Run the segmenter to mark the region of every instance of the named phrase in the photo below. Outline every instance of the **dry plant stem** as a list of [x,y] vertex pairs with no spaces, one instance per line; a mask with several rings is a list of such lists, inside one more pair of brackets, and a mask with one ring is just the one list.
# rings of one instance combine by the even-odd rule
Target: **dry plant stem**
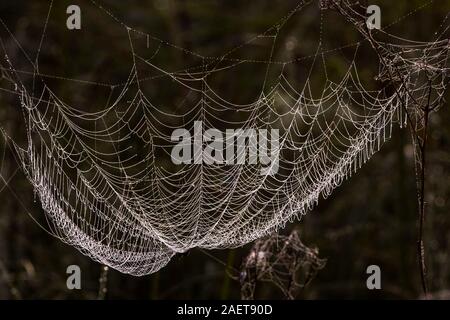
[[430,82],[430,89],[427,103],[424,108],[424,120],[423,118],[424,125],[421,138],[417,135],[415,139],[416,163],[417,187],[418,196],[419,216],[418,233],[417,246],[422,287],[426,298],[428,297],[427,272],[425,257],[425,251],[423,237],[424,232],[425,214],[425,181],[426,159],[427,133],[428,133],[429,115],[430,108],[431,88],[432,86]]
[[99,280],[99,283],[98,300],[105,300],[107,292],[108,273],[109,269],[107,266],[102,266],[101,268],[101,272]]
[[14,284],[14,283],[8,271],[2,261],[0,259],[0,273],[5,283],[9,288],[10,293],[13,298],[13,299],[20,300],[22,299],[22,296],[20,292]]

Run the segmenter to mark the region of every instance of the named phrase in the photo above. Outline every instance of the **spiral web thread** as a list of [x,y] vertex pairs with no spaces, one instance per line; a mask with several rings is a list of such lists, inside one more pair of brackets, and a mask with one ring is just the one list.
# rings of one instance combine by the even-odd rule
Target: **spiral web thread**
[[[302,1],[273,27],[220,56],[205,56],[130,27],[99,3],[91,1],[105,19],[112,19],[128,35],[132,68],[125,83],[114,84],[41,74],[38,60],[28,59],[32,72],[19,69],[6,48],[6,41],[1,39],[5,56],[1,63],[1,91],[19,97],[27,129],[27,147],[19,147],[11,133],[2,130],[6,140],[13,144],[21,164],[43,207],[51,233],[93,259],[122,272],[137,275],[153,273],[165,266],[175,254],[197,247],[207,249],[238,247],[282,228],[289,222],[301,217],[355,172],[391,137],[393,124],[407,125],[410,116],[420,119],[420,103],[427,98],[431,83],[434,99],[441,99],[446,87],[449,45],[446,35],[449,27],[443,22],[432,42],[415,42],[388,34],[385,30],[369,31],[365,24],[365,8],[349,1],[336,1],[331,5],[315,1]],[[180,127],[193,131],[194,121],[202,121],[204,130],[211,128],[280,129],[279,170],[275,175],[261,175],[261,165],[247,164],[229,166],[198,164],[173,165],[170,161],[171,132]],[[287,60],[276,60],[272,53],[284,28],[303,11],[316,9],[322,12],[334,9],[358,32],[359,42],[325,50],[322,41],[323,20],[315,53]],[[258,97],[252,103],[237,103],[220,95],[210,84],[209,78],[243,65],[261,65],[267,68]],[[111,90],[104,107],[94,112],[85,110],[85,106],[66,102],[49,81],[61,82]],[[164,78],[188,93],[181,107],[169,111],[154,103],[152,96],[146,93],[147,86],[157,86]],[[366,44],[377,54],[378,87],[367,89],[360,79],[359,53]],[[178,51],[200,61],[195,65],[172,72],[152,60],[164,49]],[[327,61],[347,49],[352,49],[353,54],[342,76],[337,81],[327,76]],[[268,59],[239,57],[240,50],[261,40],[268,41]],[[136,46],[138,36],[157,46],[151,58],[141,56]],[[292,69],[301,66],[306,77],[301,85],[291,77]],[[312,80],[318,73],[323,80],[320,94]],[[156,71],[156,75],[145,77],[140,72],[143,67]],[[2,20],[2,26],[19,50],[20,46]],[[41,42],[38,52],[45,50],[45,42]]]

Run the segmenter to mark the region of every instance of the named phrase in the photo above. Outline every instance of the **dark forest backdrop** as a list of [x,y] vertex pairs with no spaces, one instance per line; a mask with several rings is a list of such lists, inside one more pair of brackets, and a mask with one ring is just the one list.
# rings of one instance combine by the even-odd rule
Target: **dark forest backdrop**
[[[393,138],[359,171],[300,221],[289,225],[283,234],[298,228],[303,244],[320,249],[320,257],[328,259],[326,266],[306,288],[298,294],[298,298],[417,298],[421,296],[420,278],[416,250],[417,205],[413,153],[409,131],[395,127]],[[0,143],[0,154],[6,154],[2,166],[2,177],[11,177],[7,187],[2,180],[0,187],[0,299],[33,299],[97,298],[102,267],[43,231],[31,217],[35,217],[44,224],[43,213],[30,185],[20,171],[10,150]],[[261,33],[295,6],[298,0],[260,0],[256,1],[220,0],[167,0],[121,1],[101,1],[128,23],[143,29],[182,47],[218,54],[241,40],[248,33]],[[204,298],[240,298],[240,284],[227,275],[238,269],[250,246],[236,249],[209,251],[194,250],[174,258],[168,266],[155,274],[136,278],[109,269],[106,298],[143,299]],[[431,117],[431,122],[426,189],[427,212],[425,238],[430,291],[434,294],[443,294],[450,288],[450,218],[449,214],[450,172],[450,113],[447,105]],[[41,60],[42,67],[56,75],[63,75],[87,61],[97,63],[97,74],[104,69],[126,69],[128,44],[115,36],[107,23],[102,27],[104,16],[100,14],[94,30],[86,23],[77,36],[67,40],[66,9],[69,4],[79,4],[84,15],[92,17],[99,13],[89,8],[89,1],[54,1],[53,14],[60,15],[61,28],[49,30],[49,34],[56,39],[85,42],[85,46],[75,46],[70,54],[60,55],[57,60]],[[450,10],[450,0],[404,0],[396,1],[368,1],[381,6],[383,26],[395,22],[388,32],[410,39],[427,41]],[[0,4],[0,17],[26,48],[36,48],[50,1],[2,0]],[[297,57],[313,49],[312,42],[304,41],[318,36],[318,30],[309,26],[321,16],[319,10],[311,10],[289,28],[293,44],[279,49],[279,56]],[[9,95],[0,91],[0,123],[11,135],[23,131],[22,113]],[[82,272],[82,290],[69,291],[66,287],[66,267],[72,264],[80,265]],[[366,267],[372,264],[380,265],[382,273],[382,290],[369,291],[366,287]],[[124,59],[118,59],[114,65],[104,63],[102,56],[92,49],[93,45],[123,54]],[[281,293],[273,285],[258,286],[257,298],[281,298]],[[329,41],[337,36],[352,39],[339,24],[327,25]],[[167,64],[185,64],[183,57],[176,53],[167,56]],[[234,79],[234,86],[248,86],[252,76]],[[373,63],[369,57],[359,56],[359,66]],[[230,86],[228,96],[240,94]],[[171,94],[163,88],[157,88],[163,96]],[[71,92],[70,82],[60,90]],[[101,31],[109,36],[94,36]],[[360,77],[365,77],[363,68]]]

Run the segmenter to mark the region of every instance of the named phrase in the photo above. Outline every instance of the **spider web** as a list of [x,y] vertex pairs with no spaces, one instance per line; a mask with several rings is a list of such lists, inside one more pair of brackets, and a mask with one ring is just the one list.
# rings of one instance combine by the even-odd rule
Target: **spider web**
[[[84,45],[92,52],[105,57],[105,64],[97,68],[96,76],[84,76],[84,64],[72,69],[69,54],[63,59],[51,55],[58,50],[57,38],[50,32],[57,22],[53,20],[51,3],[35,59],[1,19],[3,31],[1,40],[4,57],[0,64],[2,75],[0,90],[19,100],[25,124],[27,146],[21,146],[13,134],[2,129],[6,142],[12,145],[23,169],[43,207],[51,233],[93,259],[124,273],[143,275],[158,271],[176,254],[194,248],[212,249],[238,247],[276,231],[305,214],[362,166],[391,137],[393,124],[420,126],[420,105],[433,93],[430,99],[441,100],[447,84],[449,43],[447,26],[444,21],[430,42],[411,41],[389,34],[386,30],[371,31],[366,28],[365,6],[349,1],[302,1],[265,32],[250,36],[224,53],[213,53],[218,48],[209,48],[201,53],[130,26],[99,2],[91,0],[92,10],[118,34],[116,43],[127,44],[128,52],[119,51],[115,42],[100,51],[94,42]],[[216,164],[173,164],[170,159],[172,130],[183,127],[193,133],[195,121],[202,121],[203,128],[279,130],[280,147],[275,151],[279,159],[279,170],[274,174],[261,175],[261,164],[220,165]],[[301,46],[291,30],[296,23],[319,11],[320,21],[309,31],[315,38],[302,34],[314,51],[292,54],[292,47]],[[351,43],[325,43],[336,20],[357,40]],[[369,58],[372,65],[363,69],[377,80],[367,84],[360,78],[361,68],[357,61]],[[64,76],[52,74],[52,68],[41,63],[42,59],[58,63],[69,74]],[[237,86],[235,79],[243,77],[246,87]],[[328,72],[338,64],[340,71]],[[72,88],[68,94],[62,84]]]

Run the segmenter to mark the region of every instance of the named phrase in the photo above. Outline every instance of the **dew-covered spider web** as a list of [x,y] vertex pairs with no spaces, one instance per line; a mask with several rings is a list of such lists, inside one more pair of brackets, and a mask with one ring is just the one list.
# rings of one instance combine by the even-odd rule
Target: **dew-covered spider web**
[[[13,111],[23,113],[23,127],[12,130],[2,129],[5,143],[11,145],[44,210],[49,232],[99,262],[125,273],[143,275],[158,271],[176,254],[193,248],[214,249],[238,247],[282,228],[289,222],[299,219],[355,172],[391,137],[394,125],[421,125],[421,103],[442,99],[448,78],[449,26],[446,18],[428,41],[413,41],[389,32],[390,28],[412,15],[413,11],[379,30],[368,30],[366,23],[366,4],[354,1],[300,1],[264,28],[245,30],[246,24],[219,40],[199,26],[191,28],[190,37],[170,37],[165,34],[186,34],[169,28],[157,34],[134,25],[124,15],[102,1],[83,1],[83,28],[79,31],[64,30],[66,15],[57,10],[57,2],[49,1],[38,36],[13,33],[7,23],[1,20],[1,95]],[[171,160],[172,132],[180,127],[193,132],[195,121],[202,121],[203,129],[278,129],[280,144],[276,151],[280,166],[276,173],[261,175],[262,164],[174,164]],[[22,134],[26,143],[18,143]]]
[[241,284],[241,298],[244,300],[254,300],[257,282],[267,282],[276,286],[282,291],[284,296],[290,299],[294,299],[296,292],[305,287],[315,276],[319,270],[324,268],[327,260],[318,258],[318,249],[312,249],[305,246],[300,239],[299,232],[295,230],[287,236],[277,234],[271,237],[255,241],[248,255],[243,261],[239,276],[239,280]]

